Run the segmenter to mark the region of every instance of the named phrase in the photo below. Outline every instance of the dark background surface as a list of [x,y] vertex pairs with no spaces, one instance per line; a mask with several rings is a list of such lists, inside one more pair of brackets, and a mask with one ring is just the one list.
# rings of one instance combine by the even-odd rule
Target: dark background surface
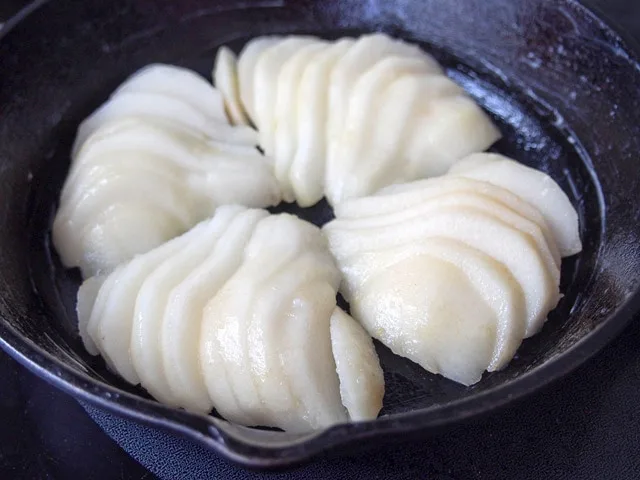
[[[640,479],[640,317],[621,336],[600,354],[566,379],[507,409],[425,440],[422,445],[408,445],[345,460],[322,460],[323,468],[304,469],[299,472],[299,478],[337,478],[343,464],[345,476],[360,464],[378,472],[376,478],[423,478],[439,480],[532,479]],[[71,398],[43,382],[0,351],[0,479],[74,478],[83,479],[131,479],[154,478],[152,474],[130,457],[93,422],[82,407]],[[617,25],[640,41],[640,0],[590,0],[587,4],[595,6]],[[9,17],[24,1],[0,0],[0,21]],[[233,478],[244,478],[238,469]]]

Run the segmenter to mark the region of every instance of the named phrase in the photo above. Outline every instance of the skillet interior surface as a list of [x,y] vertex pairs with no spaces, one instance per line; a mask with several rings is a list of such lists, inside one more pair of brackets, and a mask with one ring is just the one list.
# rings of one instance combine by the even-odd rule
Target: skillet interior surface
[[[637,308],[640,265],[640,181],[636,156],[640,148],[638,120],[640,69],[627,45],[589,12],[570,0],[561,2],[492,0],[487,2],[389,1],[259,1],[249,2],[192,0],[178,3],[167,0],[95,2],[47,1],[0,41],[0,173],[3,201],[0,207],[0,343],[30,368],[72,393],[123,414],[182,432],[249,466],[272,467],[302,461],[321,451],[368,437],[383,442],[410,432],[424,432],[497,406],[537,388],[577,366],[618,332]],[[101,359],[87,355],[77,335],[74,301],[80,275],[62,268],[50,244],[49,231],[58,195],[69,165],[69,153],[77,125],[128,75],[149,62],[164,62],[187,66],[209,77],[216,48],[226,43],[237,51],[250,37],[271,33],[310,33],[329,38],[378,30],[418,43],[437,57],[455,79],[489,112],[505,136],[493,149],[548,172],[563,188],[579,212],[584,252],[563,262],[562,291],[566,294],[540,334],[526,340],[509,366],[501,372],[486,374],[481,383],[467,388],[431,374],[377,344],[388,386],[381,420],[334,428],[319,434],[303,436],[232,426],[213,417],[192,415],[156,404],[142,389],[131,387],[107,370]],[[333,216],[325,201],[307,210],[284,204],[276,211],[291,211],[320,225]]]

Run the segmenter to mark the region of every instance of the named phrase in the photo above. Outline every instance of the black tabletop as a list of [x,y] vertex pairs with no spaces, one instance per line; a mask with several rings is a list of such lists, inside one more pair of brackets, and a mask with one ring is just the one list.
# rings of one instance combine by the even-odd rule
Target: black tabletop
[[[640,317],[625,332],[601,353],[568,377],[546,389],[507,408],[429,439],[419,446],[406,446],[349,459],[350,468],[359,463],[379,466],[380,478],[420,478],[458,480],[529,479],[640,479]],[[76,401],[36,377],[0,351],[0,479],[152,479],[154,475],[132,458],[93,421]],[[587,2],[640,42],[640,0],[592,0]],[[21,0],[1,0],[0,5],[0,23],[20,7]],[[322,478],[321,469],[299,471],[299,479]],[[336,478],[338,469],[334,465],[323,478]],[[415,468],[405,469],[400,463],[411,462]],[[237,471],[232,477],[242,479],[242,471]],[[327,465],[338,460],[323,460]]]

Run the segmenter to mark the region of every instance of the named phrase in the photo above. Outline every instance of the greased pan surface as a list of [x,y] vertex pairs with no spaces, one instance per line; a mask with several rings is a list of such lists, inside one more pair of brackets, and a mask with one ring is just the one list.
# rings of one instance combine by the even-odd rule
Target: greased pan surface
[[[274,468],[309,460],[317,454],[356,444],[372,447],[412,436],[421,436],[500,406],[557,379],[587,359],[618,333],[640,307],[640,183],[638,153],[640,149],[640,67],[629,45],[591,13],[573,1],[503,0],[441,2],[437,0],[220,1],[114,0],[110,2],[61,0],[40,3],[33,12],[11,25],[0,41],[0,324],[0,345],[39,375],[73,395],[128,417],[177,431],[242,464],[259,468]],[[508,368],[467,389],[428,372],[378,346],[386,377],[387,394],[381,418],[373,422],[342,426],[305,436],[233,426],[214,417],[200,416],[165,407],[109,373],[100,359],[87,355],[76,333],[73,306],[78,276],[61,268],[49,241],[49,230],[58,194],[69,165],[69,151],[77,126],[126,76],[149,62],[165,62],[188,66],[208,76],[217,46],[228,43],[237,50],[251,37],[271,33],[313,33],[328,37],[379,30],[419,43],[438,57],[450,74],[488,110],[505,135],[494,149],[550,173],[569,195],[580,214],[584,252],[563,263],[562,286],[565,296],[540,334],[526,341]],[[321,225],[332,216],[325,203],[303,211],[281,206]]]

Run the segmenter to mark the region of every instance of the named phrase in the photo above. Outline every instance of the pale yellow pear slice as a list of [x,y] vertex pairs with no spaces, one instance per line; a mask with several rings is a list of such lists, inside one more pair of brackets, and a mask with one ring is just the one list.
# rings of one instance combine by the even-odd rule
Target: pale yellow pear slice
[[385,389],[383,372],[371,338],[362,326],[340,308],[336,308],[331,316],[330,329],[332,348],[340,383],[340,391],[342,402],[349,414],[350,421],[359,421],[375,419],[382,408]]
[[406,147],[405,154],[408,162],[406,178],[412,179],[443,175],[455,162],[472,153],[482,151],[486,149],[499,139],[501,135],[488,116],[471,98],[461,95],[439,99],[427,105],[426,110],[412,119],[412,133]]
[[153,93],[133,92],[122,92],[103,105],[80,124],[72,152],[74,158],[86,140],[101,126],[115,120],[131,117],[178,125],[207,136],[212,139],[229,143],[253,146],[257,145],[258,139],[256,131],[246,126],[233,126],[222,120],[208,117],[200,110],[187,103],[172,97]]
[[376,121],[365,145],[365,151],[361,155],[362,159],[347,180],[364,186],[362,187],[352,187],[369,194],[375,192],[384,186],[394,182],[409,180],[406,176],[404,165],[405,159],[405,147],[412,133],[411,121],[421,104],[439,98],[460,94],[462,89],[444,75],[406,75],[393,82],[382,94]]
[[[211,254],[199,265],[179,284],[171,290],[162,322],[161,333],[161,346],[164,369],[171,392],[181,406],[188,410],[203,413],[209,412],[213,405],[205,384],[200,365],[199,349],[202,319],[205,305],[220,289],[235,272],[241,263],[244,253],[244,249],[258,221],[266,216],[267,212],[263,210],[246,210],[238,213],[231,221],[216,243],[211,245]],[[227,397],[227,402],[234,402],[230,389],[224,381],[224,372],[220,373],[217,382],[217,392]],[[237,209],[237,207],[221,207],[215,215],[222,215],[226,209]]]
[[371,278],[362,287],[358,295],[351,303],[353,315],[361,321],[369,333],[386,345],[395,353],[417,363],[427,370],[466,385],[470,385],[479,381],[494,352],[496,340],[496,316],[462,271],[452,264],[429,255],[416,255],[397,262]]
[[561,258],[554,242],[549,244],[540,226],[501,202],[477,192],[471,191],[459,191],[435,196],[411,207],[390,213],[359,219],[354,219],[343,221],[337,219],[333,226],[343,225],[349,229],[357,229],[387,226],[392,229],[415,220],[426,218],[444,208],[463,207],[469,207],[491,215],[508,225],[530,236],[535,242],[538,250],[545,262],[554,282],[559,283]]
[[275,125],[275,110],[281,70],[287,61],[303,47],[307,45],[319,41],[313,37],[292,36],[270,46],[261,53],[255,65],[253,82],[254,94],[254,107],[255,115],[254,122],[258,128],[260,144],[266,155],[272,156],[274,152],[274,146],[273,142]]
[[86,350],[92,355],[99,355],[99,350],[88,332],[88,326],[94,306],[100,290],[104,282],[106,277],[102,276],[94,276],[84,281],[78,289],[76,310],[78,319],[78,331]]
[[283,334],[282,358],[283,366],[290,381],[293,392],[305,413],[297,431],[302,432],[312,430],[326,428],[334,424],[348,422],[348,414],[341,401],[339,381],[332,349],[330,334],[330,318],[336,306],[335,295],[338,281],[333,285],[325,280],[319,280],[305,285],[298,290],[295,300],[291,305],[287,316],[296,319]]
[[326,180],[328,185],[334,184],[340,178],[340,142],[348,114],[349,104],[356,83],[362,75],[378,62],[384,58],[392,55],[419,58],[431,64],[435,72],[439,69],[437,62],[430,56],[422,51],[417,47],[392,38],[384,34],[362,35],[341,58],[335,65],[331,74],[329,85],[329,117],[327,127],[327,161]]
[[527,319],[526,337],[531,336],[541,328],[546,318],[547,313],[555,307],[560,297],[558,284],[554,279],[555,275],[549,271],[549,265],[539,251],[535,241],[531,236],[509,225],[490,214],[471,207],[443,207],[427,217],[414,219],[391,228],[387,225],[374,228],[350,229],[331,222],[324,227],[332,252],[340,265],[349,258],[367,251],[378,250],[412,242],[435,236],[456,239],[485,253],[506,266],[521,286],[525,296]]
[[271,132],[273,137],[265,141],[273,146],[273,153],[276,177],[280,183],[284,199],[290,203],[295,199],[292,186],[289,180],[289,170],[298,145],[298,92],[301,79],[306,67],[315,61],[315,57],[328,47],[326,42],[310,42],[302,46],[283,64],[277,77],[276,99]]
[[214,65],[212,77],[215,86],[220,92],[224,100],[225,109],[228,117],[233,125],[249,125],[249,121],[240,100],[237,64],[237,59],[235,55],[229,48],[223,46],[218,49]]
[[418,57],[386,56],[367,70],[358,78],[353,87],[353,92],[348,101],[347,116],[343,125],[343,130],[338,140],[336,157],[331,160],[335,163],[335,177],[327,185],[326,192],[329,202],[336,205],[347,198],[362,196],[372,192],[370,187],[354,178],[353,170],[362,163],[366,163],[370,160],[362,155],[368,142],[372,141],[372,132],[379,122],[387,124],[393,119],[382,118],[379,113],[384,92],[390,84],[404,76],[422,74],[439,74],[439,68],[430,62]]
[[165,64],[151,64],[139,70],[126,80],[111,96],[112,98],[124,92],[150,93],[168,96],[178,99],[200,110],[208,117],[217,119],[221,121],[227,121],[225,114],[223,98],[220,91],[214,87],[201,76],[189,69]]
[[[582,248],[579,229],[578,214],[567,196],[553,179],[544,172],[528,167],[506,157],[496,154],[483,154],[479,157],[475,156],[464,160],[452,168],[450,175],[458,175],[488,182],[508,189],[538,209],[545,218],[555,238],[562,256],[569,256],[580,252]],[[478,158],[489,160],[478,164]]]
[[346,38],[329,45],[315,56],[313,62],[308,63],[301,77],[297,97],[298,143],[294,159],[292,161],[288,175],[297,203],[303,207],[311,206],[319,201],[324,195],[327,127],[329,102],[327,85],[334,66],[353,44],[354,40]]
[[247,43],[240,53],[237,66],[240,97],[243,107],[255,125],[256,119],[254,106],[255,100],[254,82],[255,68],[258,61],[262,53],[270,47],[281,41],[283,37],[275,36],[262,36],[254,39]]
[[158,400],[172,406],[183,406],[172,392],[165,373],[161,340],[162,324],[171,291],[183,281],[206,258],[217,241],[241,207],[224,210],[202,225],[195,234],[193,230],[184,235],[189,238],[183,249],[166,258],[144,279],[137,296],[134,313],[130,346],[131,359],[142,386]]
[[441,237],[431,237],[423,240],[379,251],[367,252],[354,256],[349,260],[341,263],[341,269],[345,276],[344,290],[348,298],[357,298],[362,287],[372,276],[383,275],[386,269],[399,261],[421,255],[428,255],[453,264],[463,272],[478,293],[493,311],[496,317],[496,342],[490,363],[484,367],[489,371],[497,370],[503,367],[510,361],[524,337],[527,325],[524,295],[521,287],[506,267],[486,254],[459,241]]

